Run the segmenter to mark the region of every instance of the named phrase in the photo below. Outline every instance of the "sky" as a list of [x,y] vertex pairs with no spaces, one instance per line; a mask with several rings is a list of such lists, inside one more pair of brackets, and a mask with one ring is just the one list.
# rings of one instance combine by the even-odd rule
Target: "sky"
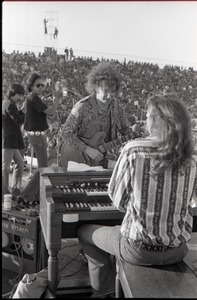
[[[43,52],[44,47],[51,47],[57,49],[57,54],[64,54],[65,47],[72,48],[75,56],[91,56],[94,58],[115,58],[121,61],[124,59],[143,62],[156,63],[161,67],[165,65],[176,65],[186,67],[192,67],[197,71],[197,1],[106,1],[102,2],[82,1],[51,1],[9,2],[4,1],[2,5],[2,47],[7,52],[15,50],[24,51]],[[44,35],[44,18],[49,19],[47,24],[48,28],[48,35]],[[53,38],[54,27],[58,27],[58,35],[57,40]]]

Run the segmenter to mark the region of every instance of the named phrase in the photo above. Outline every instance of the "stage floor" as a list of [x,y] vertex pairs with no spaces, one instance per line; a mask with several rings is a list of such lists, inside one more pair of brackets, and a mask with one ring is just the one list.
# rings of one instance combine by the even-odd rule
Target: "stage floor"
[[[61,280],[60,281],[57,292],[57,297],[81,298],[89,298],[91,295],[91,288],[89,282],[89,276],[87,264],[85,264],[80,254],[80,249],[79,244],[77,239],[62,239],[62,246],[61,250],[59,254],[60,276]],[[19,274],[6,269],[2,269],[2,297],[9,298],[5,295],[12,291],[14,284],[17,284],[19,281]],[[24,275],[21,275],[21,280]]]

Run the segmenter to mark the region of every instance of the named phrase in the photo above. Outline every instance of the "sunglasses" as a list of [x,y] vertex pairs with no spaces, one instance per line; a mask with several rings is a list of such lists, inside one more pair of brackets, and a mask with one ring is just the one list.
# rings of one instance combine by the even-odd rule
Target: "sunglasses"
[[36,86],[37,88],[46,86],[43,84],[37,84]]

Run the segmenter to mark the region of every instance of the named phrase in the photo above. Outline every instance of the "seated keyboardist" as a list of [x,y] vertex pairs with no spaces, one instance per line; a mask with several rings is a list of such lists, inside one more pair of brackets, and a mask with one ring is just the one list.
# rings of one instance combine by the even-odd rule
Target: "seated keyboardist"
[[78,230],[79,241],[87,258],[93,295],[93,297],[107,298],[113,295],[115,288],[115,270],[111,254],[131,264],[147,266],[154,265],[160,266],[178,263],[186,256],[188,249],[187,242],[191,239],[192,223],[192,206],[196,206],[197,192],[197,164],[193,155],[194,150],[191,133],[191,121],[188,112],[176,95],[172,94],[158,94],[149,98],[146,105],[147,113],[147,128],[150,134],[146,138],[129,142],[124,147],[117,161],[110,180],[108,190],[109,195],[116,207],[125,213],[121,226],[104,226],[92,224],[82,225]]

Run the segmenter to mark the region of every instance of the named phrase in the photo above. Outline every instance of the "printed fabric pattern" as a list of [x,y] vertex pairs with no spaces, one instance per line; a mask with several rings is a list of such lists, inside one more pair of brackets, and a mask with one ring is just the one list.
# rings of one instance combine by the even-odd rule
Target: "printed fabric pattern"
[[137,241],[157,245],[164,245],[174,247],[178,247],[181,243],[189,241],[191,236],[193,218],[192,217],[192,197],[197,197],[197,162],[192,158],[186,165],[184,172],[181,173],[177,165],[167,169],[164,173],[154,177],[150,175],[150,171],[153,166],[155,159],[159,154],[157,150],[157,143],[145,140],[143,141],[135,140],[130,142],[124,147],[115,167],[109,185],[109,194],[115,206],[122,211],[126,212],[124,219],[121,226],[121,234],[125,237],[133,241]]
[[[64,140],[75,148],[79,150],[84,152],[88,146],[80,140],[80,137],[91,139],[97,133],[103,131],[107,133],[105,140],[107,142],[116,138],[117,134],[117,129],[124,136],[132,131],[129,127],[129,123],[126,116],[123,105],[121,104],[116,105],[116,101],[112,101],[106,111],[99,111],[99,109],[94,98],[90,97],[86,97],[75,104],[72,110],[63,127],[62,132],[62,136]],[[113,119],[112,123],[110,118],[114,118]],[[111,130],[110,130],[110,122],[111,122]]]

